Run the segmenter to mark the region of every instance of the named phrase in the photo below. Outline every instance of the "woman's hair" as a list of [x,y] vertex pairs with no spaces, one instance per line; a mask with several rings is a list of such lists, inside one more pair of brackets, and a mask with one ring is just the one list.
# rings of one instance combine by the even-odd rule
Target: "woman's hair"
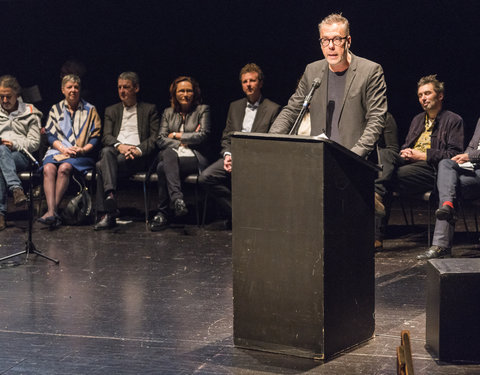
[[81,78],[74,74],[66,74],[62,79],[61,86],[62,90],[68,82],[71,82],[78,83],[79,87],[81,84]]
[[194,109],[198,105],[202,103],[201,91],[198,82],[194,78],[186,76],[180,76],[173,80],[171,84],[169,89],[170,95],[170,101],[171,105],[175,112],[181,112],[181,107],[179,103],[176,98],[176,93],[177,87],[180,82],[187,81],[191,83],[193,88],[194,95],[191,109]]

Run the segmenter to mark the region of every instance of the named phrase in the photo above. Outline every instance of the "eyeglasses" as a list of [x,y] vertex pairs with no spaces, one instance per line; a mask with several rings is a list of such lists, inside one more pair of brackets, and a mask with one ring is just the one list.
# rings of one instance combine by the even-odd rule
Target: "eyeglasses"
[[341,37],[337,36],[335,37],[330,39],[326,38],[320,38],[319,40],[322,47],[328,47],[330,44],[332,41],[335,46],[340,46],[344,43],[342,42],[348,38],[348,36],[344,37]]

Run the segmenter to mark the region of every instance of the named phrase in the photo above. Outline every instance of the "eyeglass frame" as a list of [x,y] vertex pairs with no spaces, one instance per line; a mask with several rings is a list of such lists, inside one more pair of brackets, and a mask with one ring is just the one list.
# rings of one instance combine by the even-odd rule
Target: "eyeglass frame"
[[[327,47],[331,44],[329,43],[332,42],[334,46],[341,46],[342,44],[341,40],[346,40],[350,37],[348,35],[344,37],[335,36],[334,38],[319,38],[320,45],[323,47]],[[339,44],[335,44],[337,43],[334,41],[338,41]],[[324,42],[325,40],[327,43],[326,45]]]

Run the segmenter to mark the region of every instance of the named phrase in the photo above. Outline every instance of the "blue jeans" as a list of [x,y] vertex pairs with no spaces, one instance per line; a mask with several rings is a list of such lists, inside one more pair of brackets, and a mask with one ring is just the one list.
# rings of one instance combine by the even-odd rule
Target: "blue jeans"
[[7,208],[7,200],[8,190],[18,187],[21,187],[21,181],[17,175],[17,171],[22,171],[28,169],[29,165],[29,161],[26,156],[19,152],[15,151],[12,152],[9,148],[0,144],[0,213],[5,215]]
[[[449,201],[453,202],[459,194],[465,199],[475,199],[480,197],[480,169],[471,171],[461,168],[455,161],[448,159],[444,159],[438,164],[437,185],[439,196],[439,206],[441,207],[445,201]],[[434,234],[432,244],[443,247],[451,247],[454,234],[454,224],[443,220],[436,220]]]

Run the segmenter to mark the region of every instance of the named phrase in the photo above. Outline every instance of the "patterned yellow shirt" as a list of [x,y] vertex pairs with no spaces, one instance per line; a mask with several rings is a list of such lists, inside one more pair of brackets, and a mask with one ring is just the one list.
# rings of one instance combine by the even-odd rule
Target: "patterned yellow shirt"
[[418,139],[414,146],[414,149],[422,152],[426,152],[426,150],[431,148],[431,136],[433,127],[435,120],[436,119],[430,119],[426,113],[425,118],[425,129]]

